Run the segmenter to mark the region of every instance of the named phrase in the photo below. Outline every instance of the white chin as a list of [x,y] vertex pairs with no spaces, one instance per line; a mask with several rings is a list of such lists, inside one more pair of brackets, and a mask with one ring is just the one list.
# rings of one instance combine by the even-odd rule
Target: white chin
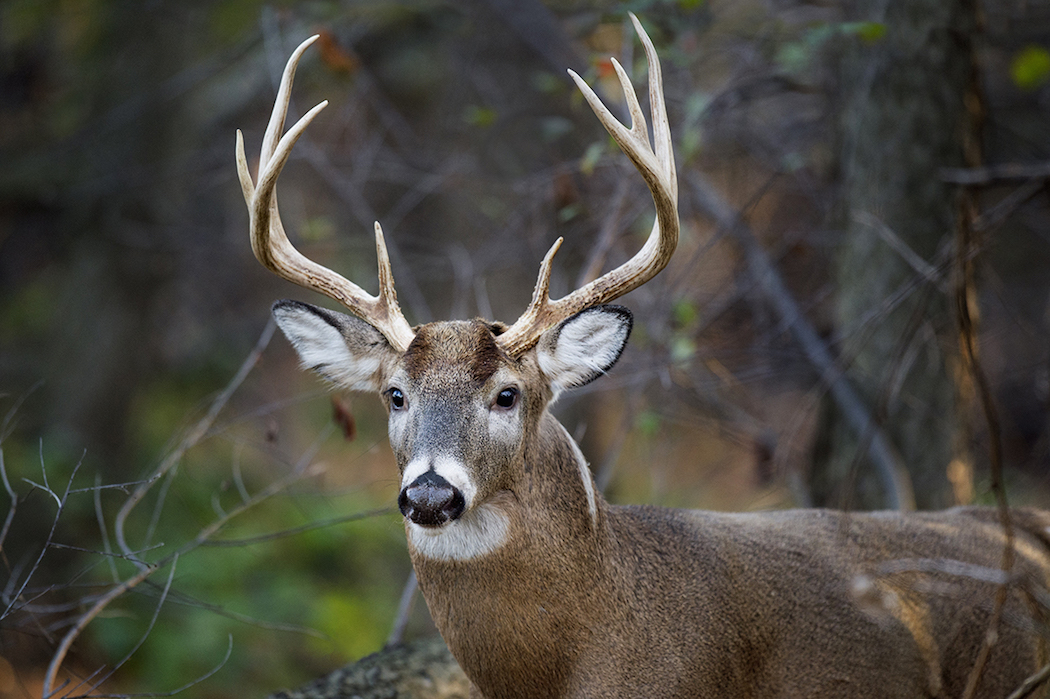
[[482,557],[501,548],[508,538],[510,525],[507,515],[495,504],[485,503],[464,513],[461,517],[438,527],[424,527],[408,521],[406,529],[410,546],[415,553],[429,559],[447,561],[466,561]]

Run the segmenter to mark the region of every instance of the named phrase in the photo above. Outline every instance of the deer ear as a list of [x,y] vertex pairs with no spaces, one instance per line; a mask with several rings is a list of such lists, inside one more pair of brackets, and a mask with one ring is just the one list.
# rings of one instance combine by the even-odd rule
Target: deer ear
[[380,332],[364,321],[356,317],[291,300],[282,300],[274,304],[272,312],[278,326],[298,353],[302,367],[314,371],[327,380],[343,388],[361,391],[380,391],[385,370],[396,357],[396,352]]
[[562,390],[583,385],[597,378],[611,368],[617,361],[625,346],[631,330],[633,321],[632,315],[627,308],[617,305],[603,305],[584,310],[569,318],[542,335],[537,345],[537,358],[541,369],[548,379],[555,396]]

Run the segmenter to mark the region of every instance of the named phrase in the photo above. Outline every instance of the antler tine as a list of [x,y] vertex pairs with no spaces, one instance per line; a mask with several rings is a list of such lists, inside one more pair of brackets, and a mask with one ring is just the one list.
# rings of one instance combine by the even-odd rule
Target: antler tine
[[249,211],[252,248],[257,258],[264,266],[287,280],[325,295],[337,301],[379,330],[397,351],[404,352],[415,335],[398,306],[390,262],[381,228],[377,221],[375,228],[380,291],[378,296],[373,296],[339,274],[310,260],[297,251],[288,239],[280,217],[276,197],[276,182],[297,140],[319,112],[327,106],[327,101],[321,102],[302,117],[282,136],[295,71],[301,55],[319,36],[314,36],[301,43],[288,60],[262,144],[258,184],[253,183],[248,167],[241,131],[237,132],[236,157],[240,182]]
[[525,312],[497,341],[510,356],[517,356],[534,345],[544,331],[581,310],[613,300],[645,283],[665,267],[677,246],[679,227],[677,208],[678,188],[669,126],[664,99],[660,64],[653,44],[635,14],[629,13],[646,53],[649,75],[649,85],[654,144],[650,145],[647,123],[630,78],[616,59],[612,61],[625,96],[632,122],[629,130],[615,118],[581,77],[570,69],[569,73],[598,118],[644,178],[653,197],[656,209],[656,219],[648,239],[637,254],[619,267],[556,301],[549,299],[548,290],[552,259],[561,242],[560,238],[544,258],[532,300]]

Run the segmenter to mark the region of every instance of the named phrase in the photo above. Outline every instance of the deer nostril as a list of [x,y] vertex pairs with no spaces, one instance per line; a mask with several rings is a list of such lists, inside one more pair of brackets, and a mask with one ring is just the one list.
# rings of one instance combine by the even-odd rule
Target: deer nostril
[[450,484],[445,478],[430,470],[420,476],[402,490],[398,499],[399,509],[406,518],[421,526],[436,527],[456,519],[461,516],[465,508],[465,500],[461,491]]

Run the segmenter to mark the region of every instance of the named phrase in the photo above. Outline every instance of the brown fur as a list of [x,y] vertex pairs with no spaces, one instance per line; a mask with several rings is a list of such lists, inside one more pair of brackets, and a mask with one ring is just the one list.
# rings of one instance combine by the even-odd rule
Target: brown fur
[[[604,332],[628,322],[622,309],[598,309],[569,334],[556,327],[534,348],[513,359],[495,345],[492,326],[480,321],[450,321],[421,326],[403,356],[377,339],[378,334],[362,322],[285,301],[277,306],[277,320],[311,366],[320,358],[321,372],[359,390],[402,391],[405,405],[390,414],[390,437],[399,468],[462,468],[474,490],[472,503],[452,525],[477,538],[449,539],[471,553],[460,558],[421,554],[415,543],[432,544],[406,519],[413,564],[435,623],[480,696],[496,699],[523,697],[803,697],[946,698],[960,696],[989,629],[1004,541],[996,511],[965,507],[936,513],[846,513],[818,510],[733,514],[608,505],[597,493],[575,444],[548,411],[553,385],[567,375],[584,382],[609,366],[580,370],[612,336],[625,344],[627,335]],[[1004,697],[1047,661],[1044,619],[1025,591],[1050,587],[1050,513],[1036,510],[1014,510],[1016,564],[997,638],[976,697]],[[501,409],[494,401],[509,386],[521,393],[513,409]],[[492,547],[470,548],[501,530]]]
[[[546,410],[547,398],[529,353],[515,368],[535,395],[529,397],[521,450],[484,470],[500,474],[500,488],[485,497],[508,513],[512,530],[508,543],[490,555],[467,561],[437,561],[412,553],[420,585],[439,630],[483,697],[686,697],[959,697],[987,628],[996,586],[961,575],[908,572],[880,576],[879,565],[903,559],[956,560],[997,569],[1004,541],[994,511],[972,508],[920,514],[795,511],[760,514],[729,514],[611,506],[598,497],[597,525],[593,527],[576,458],[567,435]],[[998,645],[977,696],[1002,697],[1045,662],[1046,653],[1031,623],[1020,588],[1012,590]],[[416,379],[444,392],[478,375],[473,348],[485,348],[474,326],[453,332],[446,326],[419,333],[429,339],[427,359],[419,365]],[[1018,511],[1017,571],[1024,580],[1043,586],[1050,584],[1050,561],[1045,544],[1050,515],[1036,511]],[[874,580],[867,596],[854,589],[866,580]]]
[[489,325],[479,320],[465,322],[452,322],[428,324],[419,327],[404,356],[404,365],[411,379],[419,380],[425,375],[434,375],[436,366],[445,371],[465,366],[467,372],[477,385],[484,384],[507,357],[495,342],[495,337]]

